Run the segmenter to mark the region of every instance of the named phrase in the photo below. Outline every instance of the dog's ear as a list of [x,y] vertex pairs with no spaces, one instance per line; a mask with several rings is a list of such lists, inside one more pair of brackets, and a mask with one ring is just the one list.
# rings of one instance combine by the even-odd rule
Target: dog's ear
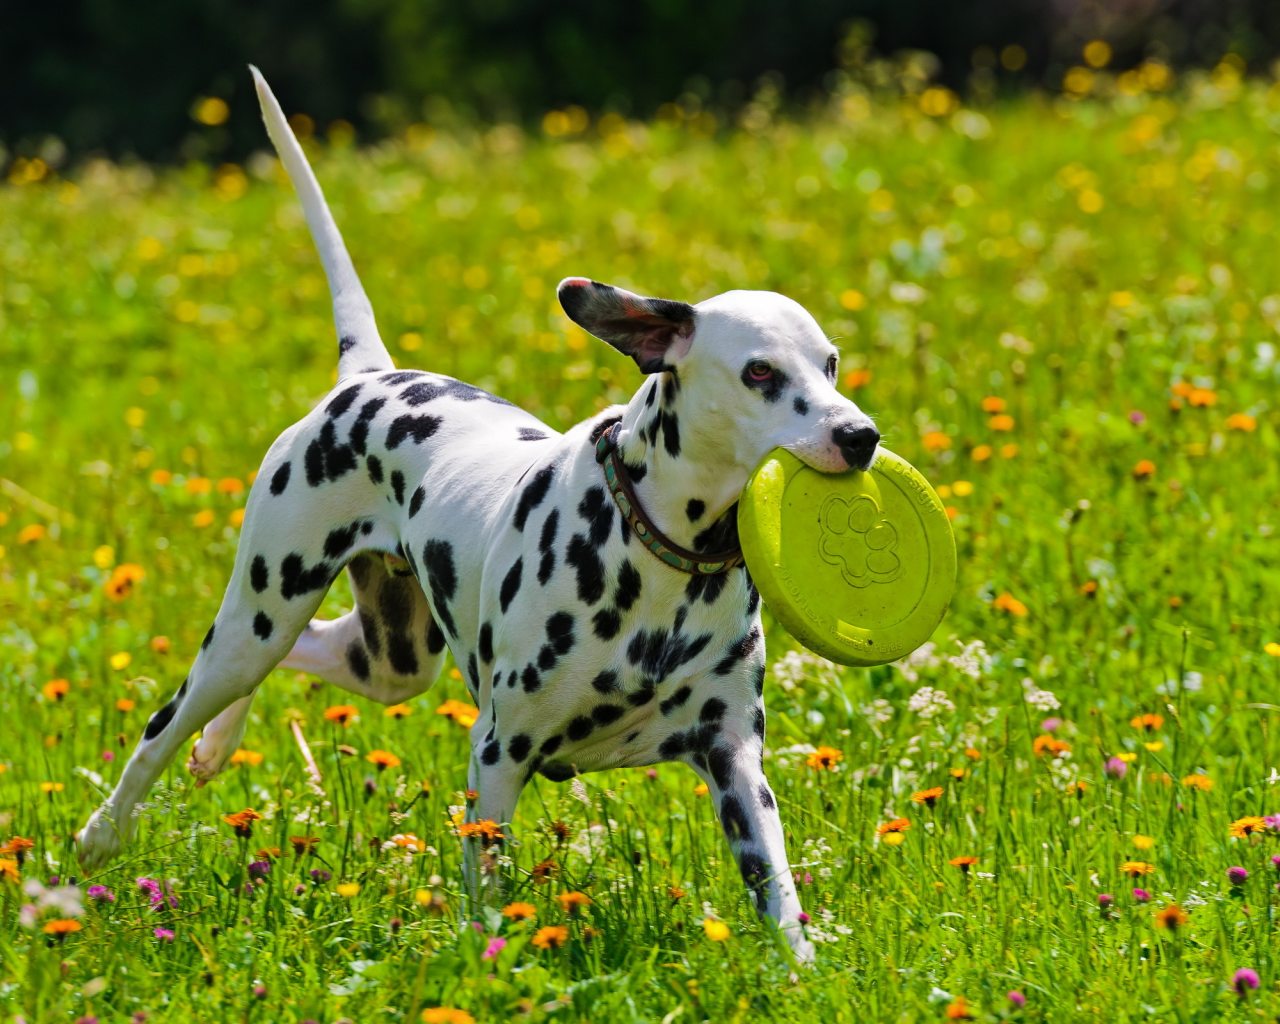
[[558,298],[566,314],[583,329],[634,359],[642,372],[653,373],[661,371],[687,353],[695,328],[695,309],[685,302],[640,296],[610,285],[583,278],[566,278],[558,285]]

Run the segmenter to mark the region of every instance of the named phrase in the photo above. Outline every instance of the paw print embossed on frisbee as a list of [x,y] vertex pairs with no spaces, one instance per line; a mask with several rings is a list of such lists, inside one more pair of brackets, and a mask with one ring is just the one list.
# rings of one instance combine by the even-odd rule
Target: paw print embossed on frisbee
[[824,561],[839,567],[846,583],[859,588],[876,583],[882,584],[892,582],[901,572],[902,564],[896,553],[899,539],[897,528],[883,515],[883,511],[869,495],[859,494],[850,501],[837,494],[831,494],[824,500],[820,514],[822,530],[819,546]]
[[838,663],[869,666],[899,660],[928,640],[944,615],[955,584],[956,560],[953,533],[941,502],[923,476],[902,458],[882,448],[870,469],[829,475],[810,468],[784,449],[773,450],[750,477],[739,504],[738,522],[741,545],[750,573],[770,611],[792,635],[812,650]]

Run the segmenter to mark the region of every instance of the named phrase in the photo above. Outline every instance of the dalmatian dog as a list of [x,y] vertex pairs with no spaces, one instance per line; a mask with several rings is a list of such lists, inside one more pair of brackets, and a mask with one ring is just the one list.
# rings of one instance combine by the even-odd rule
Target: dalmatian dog
[[[224,600],[179,691],[149,722],[114,792],[78,835],[80,860],[90,870],[118,855],[134,830],[137,804],[191,736],[202,729],[187,766],[201,784],[217,776],[241,742],[255,689],[277,665],[303,670],[371,700],[396,704],[428,690],[451,652],[480,711],[472,731],[468,786],[479,793],[471,818],[509,824],[522,789],[535,773],[560,782],[581,773],[675,761],[687,763],[708,785],[741,873],[760,912],[783,929],[799,958],[810,957],[774,794],[763,772],[765,655],[757,592],[736,551],[736,503],[750,473],[770,450],[783,446],[823,473],[868,468],[880,438],[870,419],[836,390],[837,354],[811,315],[792,300],[771,292],[732,291],[696,304],[645,297],[579,277],[561,281],[558,298],[570,319],[635,362],[648,378],[633,397],[560,434],[505,400],[438,373],[396,369],[379,336],[373,311],[307,161],[264,79],[253,69],[267,127],[300,198],[330,284],[339,342],[339,379],[330,396],[271,445],[249,495],[235,566]],[[332,581],[345,566],[357,607],[333,621],[312,619]],[[655,553],[654,538],[697,559],[725,557],[722,571],[687,571]],[[620,465],[630,499],[610,486],[608,467]]]

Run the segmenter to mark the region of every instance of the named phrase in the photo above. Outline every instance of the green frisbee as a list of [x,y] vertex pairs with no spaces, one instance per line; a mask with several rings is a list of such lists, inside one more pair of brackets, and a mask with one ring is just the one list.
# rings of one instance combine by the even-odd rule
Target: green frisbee
[[784,449],[774,449],[749,478],[739,504],[738,521],[741,546],[751,575],[768,607],[788,631],[809,649],[840,664],[864,666],[883,664],[905,657],[928,639],[944,615],[954,589],[956,566],[954,537],[942,503],[925,478],[904,459],[882,448],[870,470],[828,474],[812,469]]

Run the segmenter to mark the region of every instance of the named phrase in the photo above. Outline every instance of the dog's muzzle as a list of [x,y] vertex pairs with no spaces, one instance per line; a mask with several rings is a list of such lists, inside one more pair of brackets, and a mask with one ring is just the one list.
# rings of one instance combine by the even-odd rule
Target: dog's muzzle
[[833,443],[839,448],[848,466],[864,471],[869,468],[881,436],[873,426],[867,425],[844,424],[833,428],[832,433]]

